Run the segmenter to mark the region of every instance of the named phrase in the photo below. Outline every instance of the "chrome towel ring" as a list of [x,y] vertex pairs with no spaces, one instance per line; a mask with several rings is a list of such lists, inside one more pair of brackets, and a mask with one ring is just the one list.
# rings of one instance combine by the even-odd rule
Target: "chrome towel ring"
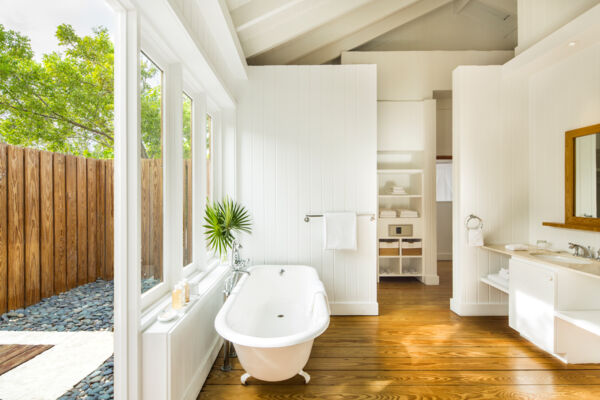
[[483,223],[481,218],[473,214],[471,214],[466,218],[465,225],[468,230],[472,230],[481,229],[483,228]]

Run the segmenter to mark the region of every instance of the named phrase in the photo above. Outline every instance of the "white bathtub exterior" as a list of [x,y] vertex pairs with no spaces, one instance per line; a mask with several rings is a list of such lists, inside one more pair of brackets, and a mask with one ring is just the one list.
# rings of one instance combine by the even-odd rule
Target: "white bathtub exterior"
[[252,376],[263,381],[279,381],[291,378],[300,372],[308,361],[314,339],[325,331],[329,324],[329,309],[323,287],[314,268],[305,266],[269,265],[250,268],[250,274],[242,278],[215,319],[215,328],[220,335],[234,344],[241,366]]

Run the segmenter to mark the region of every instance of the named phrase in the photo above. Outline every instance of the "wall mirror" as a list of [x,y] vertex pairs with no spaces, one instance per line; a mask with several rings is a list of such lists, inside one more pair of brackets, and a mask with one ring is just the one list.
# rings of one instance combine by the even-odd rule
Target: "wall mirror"
[[589,230],[600,231],[600,124],[590,126],[565,132],[565,224],[553,223],[544,223],[544,225]]

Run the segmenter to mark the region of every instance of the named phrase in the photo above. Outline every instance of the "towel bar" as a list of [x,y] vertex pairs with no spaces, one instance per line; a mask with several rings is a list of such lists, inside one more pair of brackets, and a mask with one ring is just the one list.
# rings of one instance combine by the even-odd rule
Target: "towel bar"
[[[323,214],[306,214],[304,218],[304,222],[308,223],[310,220],[310,218],[319,218],[323,217]],[[370,221],[374,221],[375,219],[375,214],[371,213],[360,213],[356,215],[359,216],[368,216],[370,217]]]

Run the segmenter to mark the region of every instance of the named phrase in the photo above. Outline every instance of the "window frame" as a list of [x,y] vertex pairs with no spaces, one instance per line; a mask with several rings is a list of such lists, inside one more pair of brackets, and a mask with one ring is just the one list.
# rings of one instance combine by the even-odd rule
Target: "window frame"
[[[162,298],[170,291],[171,286],[171,275],[166,261],[165,252],[167,245],[165,241],[166,220],[165,215],[165,210],[168,203],[164,184],[166,176],[166,170],[165,153],[167,149],[166,134],[168,129],[166,108],[167,98],[166,94],[167,88],[167,77],[169,64],[167,56],[147,38],[148,35],[153,36],[148,29],[142,29],[140,52],[140,57],[142,53],[162,72],[161,79],[161,144],[162,148],[161,153],[161,157],[163,164],[162,172],[163,176],[163,192],[162,196],[163,206],[163,220],[162,224],[163,232],[162,243],[163,249],[162,254],[163,260],[162,271],[163,277],[162,281],[144,293],[140,292],[141,299],[140,303],[142,311],[146,310]],[[141,134],[141,108],[138,113],[140,124],[140,136]],[[141,170],[141,154],[138,154],[138,161]],[[138,85],[141,89],[141,76],[138,76]],[[138,184],[141,189],[141,175]],[[141,233],[141,223],[139,228]],[[141,257],[140,259],[140,268],[141,266]],[[141,272],[139,278],[141,281]],[[141,95],[140,90],[138,95]]]

